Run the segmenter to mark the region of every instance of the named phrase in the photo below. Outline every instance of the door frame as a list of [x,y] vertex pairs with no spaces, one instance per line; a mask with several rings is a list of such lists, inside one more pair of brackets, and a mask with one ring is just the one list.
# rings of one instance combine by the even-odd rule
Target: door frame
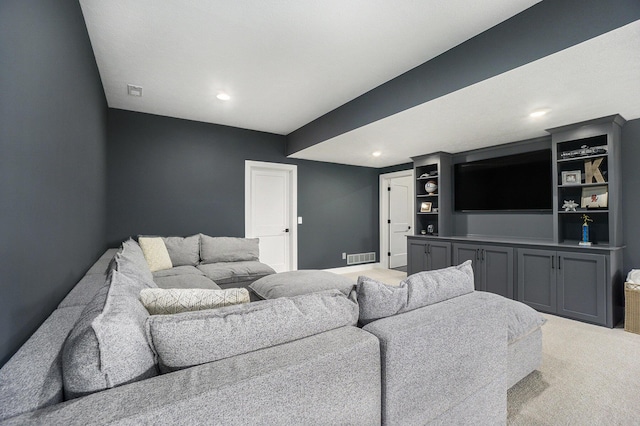
[[[415,186],[414,172],[413,168],[408,170],[398,171],[379,175],[379,213],[380,221],[379,225],[380,245],[380,266],[385,269],[389,269],[389,258],[387,254],[389,252],[390,244],[388,230],[389,211],[388,207],[389,201],[389,193],[388,189],[391,179],[410,176]],[[415,231],[415,214],[411,214],[411,229]],[[412,211],[415,211],[415,198],[413,193],[410,195],[411,199]]]
[[289,198],[290,202],[289,207],[290,251],[289,256],[290,270],[294,271],[298,269],[298,238],[297,225],[298,221],[297,214],[297,166],[291,164],[273,163],[249,160],[245,160],[245,237],[249,238],[253,235],[250,210],[252,193],[251,190],[251,173],[253,169],[268,169],[288,172],[289,176]]

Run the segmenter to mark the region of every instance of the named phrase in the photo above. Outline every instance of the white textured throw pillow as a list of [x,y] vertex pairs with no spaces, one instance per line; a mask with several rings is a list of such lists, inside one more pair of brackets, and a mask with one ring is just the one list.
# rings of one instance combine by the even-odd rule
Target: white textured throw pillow
[[138,242],[142,250],[151,272],[155,272],[161,270],[169,269],[173,267],[166,245],[161,237],[139,237]]
[[151,315],[175,314],[183,312],[204,310],[245,303],[249,303],[249,294],[247,289],[243,288],[235,288],[223,290],[199,289],[165,289],[156,288],[140,290],[140,298],[142,303]]

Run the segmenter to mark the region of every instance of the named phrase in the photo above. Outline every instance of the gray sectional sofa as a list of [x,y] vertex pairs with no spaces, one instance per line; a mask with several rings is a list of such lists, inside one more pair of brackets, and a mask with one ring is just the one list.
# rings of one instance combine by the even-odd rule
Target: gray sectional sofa
[[[159,278],[191,274],[153,276],[138,244],[130,239],[118,250],[107,250],[36,332],[0,371],[0,425],[37,424],[83,425],[94,424],[347,424],[351,425],[470,424],[504,424],[506,420],[506,393],[508,386],[539,366],[539,358],[528,353],[540,351],[540,320],[529,311],[493,294],[473,291],[473,282],[455,286],[458,290],[443,287],[437,276],[430,275],[401,287],[410,292],[390,312],[378,296],[386,291],[383,287],[368,292],[364,282],[348,297],[338,289],[170,315],[149,315],[138,296],[143,289],[157,289]],[[463,265],[452,271],[456,274],[468,273]],[[528,315],[534,322],[521,321]]]
[[202,234],[187,237],[161,237],[165,244],[173,267],[152,272],[154,281],[161,288],[193,288],[191,287],[218,289],[247,287],[256,280],[276,272],[271,267],[259,261],[259,242],[257,238],[250,239],[226,237],[212,237]]

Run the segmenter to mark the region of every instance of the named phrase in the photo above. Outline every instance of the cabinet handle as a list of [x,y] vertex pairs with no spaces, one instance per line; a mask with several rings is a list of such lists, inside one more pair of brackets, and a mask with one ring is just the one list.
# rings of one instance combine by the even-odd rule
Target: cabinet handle
[[561,268],[562,262],[561,263],[561,258],[559,255],[558,257],[558,270],[562,269]]
[[484,263],[485,257],[485,251],[483,248],[481,251],[482,255],[482,259],[481,259]]
[[476,260],[479,261],[480,259],[480,249],[477,249],[476,252]]

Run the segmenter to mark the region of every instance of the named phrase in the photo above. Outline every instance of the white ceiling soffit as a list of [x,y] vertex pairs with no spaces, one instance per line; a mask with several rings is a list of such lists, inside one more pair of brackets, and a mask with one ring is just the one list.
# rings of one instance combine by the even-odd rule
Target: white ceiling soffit
[[[402,112],[338,136],[294,154],[293,158],[375,167],[381,167],[410,162],[410,157],[440,151],[453,153],[548,135],[546,129],[619,113],[627,120],[640,118],[640,20],[593,39]],[[531,119],[528,115],[536,109],[551,109],[546,116]],[[376,151],[382,152],[378,158],[370,155]]]
[[[540,0],[421,0],[372,1],[368,0],[326,0],[319,2],[292,0],[267,1],[189,0],[80,0],[109,107],[232,126],[281,134],[287,134],[347,102],[536,4]],[[132,97],[127,95],[127,83],[143,87],[143,97]],[[232,99],[224,102],[215,98],[220,91],[228,93]]]

